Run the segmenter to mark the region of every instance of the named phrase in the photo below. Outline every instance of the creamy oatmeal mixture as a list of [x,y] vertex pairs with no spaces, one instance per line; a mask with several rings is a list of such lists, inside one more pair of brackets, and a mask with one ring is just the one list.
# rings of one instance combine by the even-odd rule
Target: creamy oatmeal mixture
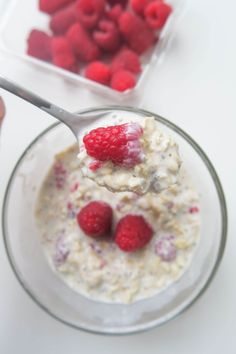
[[[180,181],[158,194],[148,193],[142,196],[132,192],[113,193],[105,188],[99,186],[93,181],[82,176],[80,167],[82,155],[77,159],[78,147],[74,146],[55,157],[55,161],[42,186],[38,199],[36,214],[44,250],[52,269],[62,278],[64,282],[77,292],[95,300],[109,302],[131,303],[135,301],[155,295],[172,283],[178,280],[188,268],[194,254],[199,238],[200,217],[199,208],[199,197],[197,191],[193,188],[185,171],[181,168]],[[115,225],[120,218],[128,214],[143,215],[153,228],[154,232],[153,238],[144,248],[133,253],[127,253],[120,250],[111,238],[96,240],[85,235],[78,225],[76,215],[80,209],[92,200],[101,200],[110,204],[113,208]],[[145,132],[151,138],[146,161],[149,171],[146,178],[139,169],[132,179],[129,172],[124,171],[120,172],[127,176],[121,181],[127,183],[127,188],[136,191],[143,191],[150,188],[146,185],[165,184],[165,179],[160,177],[153,180],[149,177],[155,174],[150,168],[153,149],[157,148],[160,152],[160,159],[154,162],[154,168],[159,167],[163,174],[170,174],[171,184],[174,180],[179,161],[176,145],[158,131],[154,131],[153,120],[146,119],[144,125]],[[114,184],[119,190],[119,169],[108,164],[95,176],[88,176],[99,180],[101,184],[105,184],[112,189]],[[115,171],[111,180],[108,172],[109,168]],[[88,175],[87,171],[83,170],[84,175]],[[83,160],[89,159],[85,155]],[[162,162],[162,153],[164,157]]]
[[[177,182],[181,163],[177,145],[172,138],[160,131],[158,124],[153,117],[148,117],[144,119],[137,118],[137,122],[143,128],[143,134],[140,139],[142,150],[141,163],[138,164],[131,168],[127,168],[116,165],[110,161],[102,162],[96,170],[92,167],[98,162],[87,154],[81,138],[80,145],[80,152],[78,156],[83,175],[94,181],[100,186],[104,186],[111,191],[118,192],[125,191],[129,191],[141,194],[145,194],[149,192],[159,193]],[[125,117],[114,119],[114,125],[126,123],[130,120]],[[131,121],[134,121],[133,116]]]

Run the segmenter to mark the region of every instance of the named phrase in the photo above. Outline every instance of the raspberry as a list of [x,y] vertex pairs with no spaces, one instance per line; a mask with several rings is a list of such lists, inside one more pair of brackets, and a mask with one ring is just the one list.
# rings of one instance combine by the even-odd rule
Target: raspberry
[[98,169],[102,167],[103,163],[101,161],[95,160],[93,161],[89,164],[89,169],[94,172],[98,170]]
[[110,81],[111,75],[110,67],[102,62],[96,61],[91,63],[87,66],[87,67],[85,71],[85,77],[91,80],[93,80],[100,83],[104,85],[108,85]]
[[75,0],[39,0],[39,7],[40,11],[45,12],[49,14],[53,14],[54,13],[58,10],[69,4],[73,2]]
[[172,11],[172,7],[169,5],[159,1],[156,1],[151,3],[146,7],[145,11],[145,15],[146,21],[151,28],[154,29],[162,29],[165,24],[168,18]]
[[122,92],[132,88],[135,87],[136,83],[136,80],[134,74],[127,70],[119,70],[113,74],[111,81],[111,87],[115,90]]
[[124,7],[125,7],[128,1],[129,0],[107,0],[108,3],[112,6],[117,5],[115,4],[119,4],[123,6]]
[[127,42],[131,48],[139,54],[141,54],[151,47],[155,41],[155,37],[153,32],[143,20],[137,15],[130,12],[124,12],[119,19],[119,27],[122,34],[124,38]]
[[54,254],[53,256],[53,260],[56,266],[60,266],[61,264],[65,262],[69,255],[70,251],[69,243],[66,242],[66,239],[64,234],[62,233],[58,238],[56,241],[55,246]]
[[53,33],[57,35],[61,35],[65,33],[70,27],[73,24],[77,21],[77,18],[75,12],[75,6],[76,5],[72,4],[56,12],[51,18],[49,26]]
[[172,241],[174,237],[172,236],[166,236],[162,237],[156,242],[155,249],[156,254],[164,261],[170,262],[171,261],[175,259],[177,253],[176,248]]
[[146,7],[150,2],[155,1],[153,0],[131,0],[131,6],[132,8],[137,14],[142,15],[144,14],[144,11]]
[[42,31],[35,29],[34,29],[30,32],[29,36],[27,40],[28,46],[27,51],[28,55],[35,57],[42,60],[49,61],[51,60],[51,38],[47,34]]
[[191,207],[188,209],[188,211],[191,215],[192,214],[199,213],[199,208],[195,206]]
[[106,203],[101,201],[93,201],[88,204],[80,210],[80,211],[77,215],[77,220],[79,225],[86,235],[90,236],[95,238],[107,235],[110,232],[112,224],[112,210],[110,206]]
[[86,62],[92,61],[97,59],[100,55],[101,54],[99,49],[96,44],[97,43],[94,43],[88,32],[78,23],[74,24],[74,26],[73,24],[67,32],[66,36],[74,51],[79,60]]
[[124,48],[116,54],[113,59],[111,65],[111,69],[113,73],[123,69],[135,73],[140,73],[141,69],[140,59],[139,58],[137,54],[133,51],[127,48]]
[[118,29],[115,23],[111,21],[107,20],[102,20],[99,22],[98,29],[93,33],[93,37],[95,41],[99,47],[106,51],[111,51],[113,52],[117,50],[120,44],[120,37]]
[[124,167],[132,167],[137,164],[141,162],[142,154],[141,143],[140,145],[139,138],[143,133],[142,129],[139,124],[135,123],[128,123],[120,125],[106,127],[102,127],[92,130],[88,134],[84,136],[83,141],[88,155],[100,161],[112,161],[114,164],[123,166]]
[[76,10],[77,16],[81,24],[87,29],[93,29],[97,24],[102,15],[103,15],[105,7],[105,0],[78,0],[76,4]]
[[122,251],[129,252],[133,252],[138,250],[142,248],[147,245],[147,244],[151,239],[153,235],[153,231],[151,227],[144,218],[143,216],[133,215],[127,215],[120,220],[116,228],[115,235],[115,242]]
[[64,69],[74,72],[78,72],[79,68],[73,51],[70,45],[65,37],[54,37],[52,40],[52,56],[53,56],[52,60],[53,64]]
[[118,4],[112,7],[112,8],[108,10],[106,14],[109,19],[117,23],[123,11],[122,5]]

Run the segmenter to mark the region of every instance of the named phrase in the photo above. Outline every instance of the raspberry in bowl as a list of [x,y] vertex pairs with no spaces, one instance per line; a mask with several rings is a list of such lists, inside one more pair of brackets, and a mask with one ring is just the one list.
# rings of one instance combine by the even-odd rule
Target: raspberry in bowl
[[11,176],[4,201],[3,222],[4,239],[11,265],[24,288],[39,306],[55,318],[73,327],[97,333],[124,334],[137,332],[162,324],[179,314],[193,303],[207,287],[216,271],[223,253],[226,237],[227,215],[223,192],[218,178],[210,161],[198,146],[187,134],[170,122],[154,114],[145,111],[119,107],[108,107],[93,110],[102,112],[113,111],[118,116],[124,114],[145,117],[154,117],[162,131],[173,139],[179,147],[179,152],[183,162],[180,175],[181,182],[158,194],[150,193],[140,196],[132,192],[113,193],[83,177],[78,169],[77,148],[73,137],[65,126],[57,124],[44,131],[27,149],[19,161]]

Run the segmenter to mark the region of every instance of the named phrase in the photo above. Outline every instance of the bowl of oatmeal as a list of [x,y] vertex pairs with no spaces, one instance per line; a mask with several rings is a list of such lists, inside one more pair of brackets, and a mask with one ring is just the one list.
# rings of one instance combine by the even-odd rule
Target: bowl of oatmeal
[[[119,167],[107,162],[98,168],[88,168],[95,163],[85,154],[82,144],[78,145],[68,128],[61,124],[55,124],[44,131],[33,141],[20,158],[10,178],[4,199],[3,216],[3,235],[8,256],[13,269],[22,286],[35,302],[51,316],[72,327],[100,334],[127,334],[146,330],[165,323],[180,314],[194,303],[209,285],[219,265],[225,247],[227,226],[227,213],[223,190],[213,166],[201,148],[184,132],[171,122],[150,112],[126,107],[100,107],[85,112],[103,111],[112,113],[101,126],[127,122],[140,125],[143,133],[141,142],[145,155],[134,168]],[[111,221],[106,235],[90,234],[84,229],[79,214],[94,203],[99,203],[96,212],[109,207]],[[133,252],[127,252],[120,242],[121,227],[127,218],[133,222],[131,232],[143,230],[147,238],[144,245]],[[153,154],[158,150],[158,155]]]

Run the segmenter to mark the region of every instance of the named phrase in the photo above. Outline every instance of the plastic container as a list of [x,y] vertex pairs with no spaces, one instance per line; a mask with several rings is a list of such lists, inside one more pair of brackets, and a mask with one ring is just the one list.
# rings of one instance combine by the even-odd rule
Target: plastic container
[[2,49],[13,55],[41,68],[55,73],[63,78],[71,80],[97,93],[116,101],[120,101],[135,97],[140,93],[143,86],[154,65],[160,66],[167,47],[170,42],[172,34],[177,32],[177,24],[184,7],[184,0],[168,0],[167,2],[172,5],[174,9],[160,35],[160,39],[156,45],[148,52],[144,54],[141,58],[143,70],[137,81],[137,84],[135,88],[122,93],[87,79],[81,76],[59,68],[52,65],[29,56],[26,53],[26,40],[31,29],[35,28],[47,31],[48,27],[49,17],[38,10],[38,0],[10,0],[5,2],[4,16],[2,16],[0,30],[0,42]]

